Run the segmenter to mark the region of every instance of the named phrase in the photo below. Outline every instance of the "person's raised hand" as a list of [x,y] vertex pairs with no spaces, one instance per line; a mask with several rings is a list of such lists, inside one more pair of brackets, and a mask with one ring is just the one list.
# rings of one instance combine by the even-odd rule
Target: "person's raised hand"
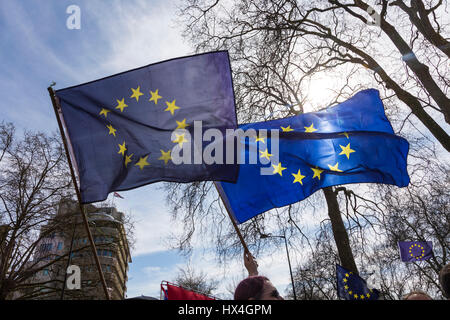
[[244,251],[244,264],[249,274],[249,276],[254,276],[258,275],[258,264],[255,259],[251,254],[250,252],[246,251]]

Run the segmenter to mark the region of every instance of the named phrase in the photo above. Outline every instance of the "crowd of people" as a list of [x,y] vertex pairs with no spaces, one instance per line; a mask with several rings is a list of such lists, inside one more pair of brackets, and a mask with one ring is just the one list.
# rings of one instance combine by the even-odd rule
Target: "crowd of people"
[[[248,272],[249,276],[239,283],[235,290],[234,296],[234,300],[284,300],[277,290],[267,277],[259,275],[258,270],[258,264],[254,257],[247,251],[244,254],[244,264]],[[441,270],[439,276],[439,281],[441,289],[445,298],[450,300],[450,264],[446,264]],[[433,300],[431,296],[422,291],[412,291],[403,297],[403,300]]]

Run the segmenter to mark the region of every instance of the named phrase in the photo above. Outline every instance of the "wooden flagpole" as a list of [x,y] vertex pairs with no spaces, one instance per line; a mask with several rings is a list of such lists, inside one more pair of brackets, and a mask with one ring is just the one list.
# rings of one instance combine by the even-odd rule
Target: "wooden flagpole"
[[65,151],[71,174],[72,179],[76,193],[80,210],[88,237],[94,258],[99,274],[100,278],[106,298],[106,300],[110,300],[109,293],[101,266],[97,253],[96,247],[90,230],[86,213],[84,205],[82,203],[80,190],[79,190],[75,174],[72,163],[67,141],[64,133],[64,129],[62,123],[59,113],[60,109],[59,103],[55,95],[54,89],[50,86],[48,90],[52,103],[55,114],[58,124],[62,140],[64,145]]
[[227,203],[224,200],[221,193],[218,188],[215,181],[214,180],[214,185],[225,207],[229,217],[236,232],[244,248],[244,251],[249,254],[250,254],[250,252],[242,235],[240,231],[234,218],[230,212],[230,208],[229,210]]

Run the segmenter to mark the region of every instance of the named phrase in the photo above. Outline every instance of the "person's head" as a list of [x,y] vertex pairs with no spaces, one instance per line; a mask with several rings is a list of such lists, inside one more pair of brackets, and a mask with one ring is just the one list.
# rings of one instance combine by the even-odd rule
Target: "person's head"
[[450,264],[446,264],[441,270],[439,275],[439,279],[440,285],[444,295],[447,299],[450,299]]
[[429,295],[422,291],[412,291],[403,298],[405,300],[432,300],[432,299]]
[[241,281],[238,285],[235,290],[234,296],[234,300],[284,300],[279,294],[277,290],[266,276],[249,276],[249,277]]

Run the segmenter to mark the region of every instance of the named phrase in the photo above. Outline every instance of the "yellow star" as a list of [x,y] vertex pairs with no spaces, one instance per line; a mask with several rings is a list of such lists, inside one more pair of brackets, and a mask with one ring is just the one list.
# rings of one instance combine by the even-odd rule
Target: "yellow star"
[[188,124],[186,124],[186,119],[183,119],[183,121],[176,121],[178,126],[177,127],[176,129],[184,129],[188,126],[190,125]]
[[124,108],[129,106],[125,104],[124,99],[124,98],[121,100],[119,100],[117,99],[118,106],[117,104],[116,109],[120,109],[121,112],[123,112]]
[[299,182],[302,186],[302,179],[306,177],[302,175],[301,174],[300,169],[299,169],[297,174],[293,173],[291,174],[293,175],[295,179],[294,179],[293,183]]
[[277,173],[281,175],[279,176],[282,176],[282,171],[286,169],[286,168],[281,166],[281,163],[276,164],[278,165],[272,165],[272,166],[274,169],[273,174]]
[[364,295],[360,295],[360,298],[363,299],[366,297]]
[[338,168],[338,161],[334,166],[328,165],[328,166],[331,171],[340,172],[344,172]]
[[347,283],[345,282],[349,281],[345,278],[344,277],[343,282]]
[[131,89],[133,93],[130,98],[136,98],[137,103],[139,101],[139,97],[143,95],[142,91],[141,93],[140,90],[140,86],[138,86],[137,89],[135,89],[131,88]]
[[127,149],[125,145],[125,140],[121,146],[119,143],[119,147],[120,149],[118,153],[123,155],[124,156],[125,156],[125,152]]
[[124,163],[126,168],[129,162],[130,163],[132,161],[131,159],[134,154],[132,154],[128,156],[126,154],[125,157],[125,161]]
[[343,154],[347,156],[348,160],[351,152],[352,153],[356,151],[350,148],[350,143],[347,143],[349,144],[345,147],[341,146],[343,145],[338,145],[340,146],[342,150],[340,154],[338,155],[343,155]]
[[317,129],[315,129],[313,124],[312,122],[311,126],[307,127],[303,127],[305,128],[305,132],[310,133],[317,131]]
[[321,173],[325,170],[318,169],[317,167],[315,168],[310,168],[312,169],[314,173],[313,178],[317,177],[320,181],[320,177]]
[[169,150],[166,152],[165,152],[162,150],[160,150],[161,154],[162,154],[160,158],[157,160],[163,160],[166,165],[168,161],[172,159],[171,156],[171,150]]
[[346,285],[344,287],[345,290],[348,290],[349,287]]
[[144,157],[140,157],[139,161],[135,164],[135,166],[139,166],[142,171],[144,167],[150,165],[147,161],[148,155]]
[[290,125],[287,127],[286,128],[281,126],[282,132],[288,132],[293,131],[295,130],[291,128]]
[[178,135],[180,134],[175,133],[176,137],[176,139],[171,142],[176,143],[178,143],[180,147],[182,147],[184,142],[188,142],[188,141],[185,137],[185,133]]
[[340,133],[339,135],[344,135],[348,140],[349,138],[349,134],[346,132],[342,132],[344,133]]
[[367,298],[370,298],[370,294],[368,293],[366,294]]
[[112,125],[107,125],[107,127],[109,130],[109,134],[113,134],[115,138],[116,134],[116,129],[113,128]]
[[266,138],[257,136],[256,136],[255,140],[256,138],[255,142],[261,141],[261,142],[265,143],[265,140],[264,139]]
[[268,153],[268,149],[264,150],[266,151],[258,151],[261,153],[260,156],[262,158],[267,158],[265,159],[270,160],[270,157],[273,156],[272,154]]
[[158,100],[162,98],[158,93],[158,89],[157,89],[153,92],[154,91],[150,91],[151,97],[149,100],[149,101],[153,101],[156,105],[158,102]]
[[358,297],[358,295],[356,294],[354,294],[354,298],[357,299]]
[[174,111],[177,109],[179,109],[179,107],[175,105],[176,100],[175,99],[171,102],[170,103],[166,101],[167,108],[163,111],[170,111],[171,114],[174,115]]
[[347,273],[346,272],[345,277],[349,277],[349,274]]
[[105,117],[106,119],[107,117],[107,113],[111,111],[103,108],[102,108],[100,113],[98,114],[101,115],[103,114]]

